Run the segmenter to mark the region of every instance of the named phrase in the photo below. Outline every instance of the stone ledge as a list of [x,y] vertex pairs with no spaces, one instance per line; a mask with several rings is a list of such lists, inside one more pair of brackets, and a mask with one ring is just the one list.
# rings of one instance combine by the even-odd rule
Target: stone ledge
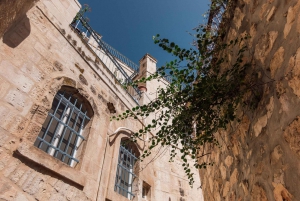
[[15,153],[24,157],[35,163],[36,163],[49,170],[59,175],[63,179],[69,180],[69,181],[73,182],[81,188],[83,189],[83,188],[85,184],[85,175],[81,172],[80,171],[66,165],[62,162],[55,158],[51,156],[34,146],[29,144],[28,142],[22,142],[15,152]]

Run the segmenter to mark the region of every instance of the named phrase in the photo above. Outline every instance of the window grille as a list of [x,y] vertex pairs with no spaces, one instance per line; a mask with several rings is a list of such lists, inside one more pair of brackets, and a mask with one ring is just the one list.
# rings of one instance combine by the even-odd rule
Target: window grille
[[115,187],[115,191],[131,200],[135,196],[132,192],[133,182],[136,177],[136,176],[133,171],[135,163],[137,160],[137,158],[131,149],[125,146],[120,146],[119,154],[117,170],[116,174]]
[[78,149],[85,138],[83,136],[83,129],[90,119],[87,115],[84,105],[76,98],[63,92],[58,92],[54,98],[51,109],[34,144],[37,147],[41,149],[50,155],[73,167],[80,161],[76,157]]

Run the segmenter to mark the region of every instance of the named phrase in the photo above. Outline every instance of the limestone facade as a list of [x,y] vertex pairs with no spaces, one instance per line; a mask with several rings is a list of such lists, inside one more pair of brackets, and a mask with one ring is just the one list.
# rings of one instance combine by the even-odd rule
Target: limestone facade
[[222,201],[220,200],[290,201],[300,200],[300,134],[299,130],[300,100],[299,86],[300,30],[300,0],[264,0],[260,1],[238,0],[235,8],[231,11],[234,17],[225,27],[229,27],[225,41],[233,40],[247,33],[251,36],[248,42],[248,48],[247,57],[252,63],[250,70],[257,72],[258,82],[252,87],[262,96],[255,109],[240,110],[241,122],[233,122],[226,131],[221,131],[216,134],[221,146],[211,148],[212,153],[207,159],[216,164],[206,170],[201,170],[202,187],[205,200]]
[[[132,91],[126,91],[120,84],[108,65],[99,59],[95,53],[91,43],[89,47],[69,25],[81,6],[76,0],[53,0],[27,1],[17,0],[15,1],[1,1],[0,6],[1,19],[0,46],[0,170],[0,200],[15,200],[19,201],[44,200],[58,201],[69,200],[125,201],[130,199],[115,192],[115,184],[121,139],[126,138],[144,126],[147,120],[129,119],[121,121],[110,121],[110,116],[120,114],[127,110],[151,100],[157,87],[163,83],[168,84],[164,81],[151,83],[147,91],[138,99]],[[85,126],[83,131],[85,138],[76,156],[80,162],[73,167],[55,158],[34,145],[52,106],[54,98],[61,89],[67,89],[78,96],[88,109],[88,114],[91,119]],[[194,169],[196,182],[193,188],[189,186],[179,159],[172,163],[168,162],[169,148],[157,148],[149,157],[139,163],[134,173],[137,175],[133,192],[136,196],[131,200],[148,201],[202,201],[202,194],[199,177]],[[151,56],[146,54],[141,61],[141,71],[139,76],[152,72],[156,67],[156,60]],[[137,142],[136,147],[140,155],[148,144],[146,136],[145,139]],[[133,70],[121,63],[129,75]],[[146,196],[143,195],[143,187],[147,189]]]

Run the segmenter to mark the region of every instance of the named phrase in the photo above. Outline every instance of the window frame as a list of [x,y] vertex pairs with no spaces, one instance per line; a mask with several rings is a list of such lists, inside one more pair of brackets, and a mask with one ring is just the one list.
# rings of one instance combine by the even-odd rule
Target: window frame
[[[131,147],[125,145],[123,146],[121,141],[121,145],[119,147],[118,157],[118,161],[116,170],[116,174],[114,187],[114,191],[130,200],[134,198],[135,194],[132,192],[133,190],[135,180],[139,177],[135,174],[136,166],[138,163],[138,157],[139,153],[135,153],[135,150]],[[127,190],[125,187],[127,182]]]
[[[84,172],[84,168],[89,165],[90,161],[86,160],[84,157],[88,148],[89,139],[91,134],[95,136],[95,132],[91,129],[94,121],[98,118],[98,114],[96,117],[94,114],[95,109],[93,105],[89,103],[94,101],[92,97],[87,98],[82,94],[86,94],[86,89],[77,89],[75,85],[70,85],[72,78],[63,77],[64,80],[61,84],[56,81],[52,83],[52,87],[54,87],[58,90],[53,91],[48,88],[42,90],[43,95],[44,99],[40,102],[33,105],[31,111],[28,121],[28,125],[22,134],[22,136],[14,151],[15,156],[27,159],[35,165],[40,165],[50,171],[57,175],[62,179],[66,179],[65,181],[73,183],[79,187],[83,189],[87,183],[86,178],[88,173]],[[86,125],[83,134],[85,136],[86,140],[82,142],[80,148],[77,153],[77,155],[81,162],[74,167],[72,167],[45,152],[34,145],[34,143],[51,108],[55,95],[60,91],[65,91],[73,95],[81,100],[87,111],[88,116],[90,117],[90,121]]]
[[[34,145],[45,152],[72,167],[74,167],[79,161],[76,157],[77,151],[82,144],[85,139],[83,135],[83,131],[85,126],[90,119],[87,115],[87,110],[83,113],[83,103],[81,102],[79,107],[77,107],[78,102],[78,98],[74,97],[73,94],[69,94],[64,91],[60,90],[56,94],[53,99],[52,105],[47,117],[44,122],[41,130],[35,141]],[[58,110],[62,105],[62,109],[63,107],[60,117],[55,116],[58,114]],[[55,127],[54,131],[51,135],[49,130],[51,126]],[[77,122],[81,117],[81,122],[76,131]],[[67,140],[65,139],[66,131],[69,132],[69,136]],[[72,126],[68,126],[72,118],[74,122]],[[72,137],[75,136],[75,143],[71,144]],[[63,141],[67,141],[67,142],[64,148],[62,148]],[[67,153],[71,145],[73,146],[69,154]],[[43,144],[47,145],[46,146],[45,150],[42,148]],[[50,137],[50,140],[46,141],[45,137]],[[72,99],[75,99],[74,103],[72,103]],[[75,119],[73,118],[73,114],[75,114]],[[66,163],[65,161],[66,157],[68,158]],[[53,104],[57,101],[56,105]],[[45,131],[43,131],[45,125]],[[55,125],[55,120],[57,124]],[[69,98],[66,96],[69,95]],[[50,112],[53,111],[53,113]]]

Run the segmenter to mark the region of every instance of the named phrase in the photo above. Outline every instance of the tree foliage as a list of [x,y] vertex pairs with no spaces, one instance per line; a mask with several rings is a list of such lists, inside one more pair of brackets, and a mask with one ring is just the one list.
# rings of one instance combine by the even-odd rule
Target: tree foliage
[[[170,160],[171,162],[177,154],[181,154],[182,163],[191,185],[194,181],[190,166],[191,158],[196,168],[205,168],[212,163],[200,162],[199,159],[208,153],[204,153],[203,146],[206,144],[212,144],[217,145],[218,143],[214,135],[219,129],[225,129],[229,122],[236,119],[236,108],[242,101],[243,96],[248,89],[245,70],[247,64],[243,59],[243,54],[246,48],[243,42],[247,37],[238,38],[223,44],[218,36],[213,36],[206,26],[200,26],[196,31],[196,46],[189,49],[180,48],[177,44],[166,39],[161,39],[158,35],[154,37],[154,43],[158,44],[164,50],[174,55],[177,59],[168,63],[158,69],[156,73],[148,77],[135,81],[132,85],[137,85],[142,82],[146,82],[155,79],[163,79],[168,75],[172,80],[166,88],[157,88],[157,98],[148,104],[135,107],[112,119],[119,120],[131,117],[136,119],[139,118],[146,118],[151,114],[156,113],[150,124],[147,125],[132,136],[132,141],[152,130],[156,130],[156,136],[151,139],[149,149],[144,152],[142,158],[148,156],[153,148],[157,146],[170,146],[171,151]],[[238,47],[238,51],[234,53],[230,51],[234,47]],[[234,60],[228,61],[228,53]]]

